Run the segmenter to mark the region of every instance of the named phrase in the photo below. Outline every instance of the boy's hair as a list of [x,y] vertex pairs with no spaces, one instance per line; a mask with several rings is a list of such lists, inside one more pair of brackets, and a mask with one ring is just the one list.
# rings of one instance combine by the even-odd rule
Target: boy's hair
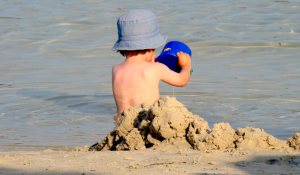
[[144,54],[149,50],[151,49],[145,49],[143,50],[119,50],[116,52],[120,52],[121,55],[125,57],[127,57],[136,56],[140,54]]

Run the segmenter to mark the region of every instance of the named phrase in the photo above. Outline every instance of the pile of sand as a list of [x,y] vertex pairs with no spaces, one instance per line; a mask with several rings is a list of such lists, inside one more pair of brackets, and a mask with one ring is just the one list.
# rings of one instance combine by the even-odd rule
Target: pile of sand
[[277,139],[260,129],[251,127],[239,128],[236,130],[232,129],[229,123],[219,123],[214,125],[213,129],[210,129],[208,123],[202,118],[189,112],[182,103],[178,102],[175,98],[171,98],[167,96],[162,98],[161,98],[151,106],[144,104],[138,105],[123,112],[122,116],[116,127],[100,142],[90,147],[90,150],[98,151],[115,150],[137,150],[144,149],[155,146],[172,144],[173,145],[186,143],[191,147],[198,150],[213,150],[236,149],[287,149],[291,147],[299,150],[300,142],[300,133],[296,133],[293,137],[289,139],[289,142]]

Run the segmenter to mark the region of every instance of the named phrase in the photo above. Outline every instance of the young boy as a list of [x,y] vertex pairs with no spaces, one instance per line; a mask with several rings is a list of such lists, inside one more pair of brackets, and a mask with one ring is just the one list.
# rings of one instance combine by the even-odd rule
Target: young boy
[[161,80],[171,85],[181,87],[186,85],[190,77],[191,63],[191,59],[189,55],[181,52],[177,53],[178,59],[178,64],[182,69],[180,73],[177,73],[169,69],[166,65],[156,62],[154,62],[156,58],[154,54],[154,50],[166,42],[167,37],[161,35],[159,29],[155,14],[148,10],[139,9],[131,10],[120,16],[117,23],[118,29],[118,40],[115,44],[112,50],[116,50],[126,57],[126,59],[123,63],[115,65],[112,70],[112,79],[113,93],[117,108],[118,117],[124,111],[138,104],[146,103],[151,106],[160,97],[159,92],[159,82]]

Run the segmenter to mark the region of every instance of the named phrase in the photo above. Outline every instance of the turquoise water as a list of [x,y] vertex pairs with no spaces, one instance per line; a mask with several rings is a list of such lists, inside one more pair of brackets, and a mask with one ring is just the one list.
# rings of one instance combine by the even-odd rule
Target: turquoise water
[[[116,112],[111,86],[111,67],[125,59],[119,54],[110,50],[117,38],[116,21],[121,14],[133,8],[147,8],[157,15],[162,34],[168,36],[168,40],[179,40],[189,45],[193,53],[192,60],[193,73],[189,83],[184,88],[175,88],[175,97],[192,112],[199,115],[209,122],[210,127],[219,122],[229,122],[233,128],[249,126],[258,127],[279,138],[285,140],[300,130],[300,60],[300,51],[300,3],[296,0],[277,1],[273,0],[226,0],[148,1],[125,1],[77,0],[69,1],[8,0],[0,2],[0,143],[0,150],[23,148],[30,146],[38,147],[51,146],[60,147],[90,145],[101,139],[114,128],[113,116]],[[172,87],[162,82],[160,88],[161,95],[172,95]],[[160,53],[162,47],[155,50],[156,54]]]

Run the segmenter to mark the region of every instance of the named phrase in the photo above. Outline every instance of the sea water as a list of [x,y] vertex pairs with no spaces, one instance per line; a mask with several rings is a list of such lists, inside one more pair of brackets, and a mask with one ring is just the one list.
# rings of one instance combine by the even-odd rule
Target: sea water
[[[80,0],[65,1],[59,0],[46,1],[34,0],[2,0],[0,4],[0,150],[23,150],[29,147],[39,148],[56,147],[60,148],[76,146],[90,145],[104,138],[115,126],[113,117],[116,111],[111,84],[111,70],[113,65],[122,62],[126,58],[110,50],[117,39],[116,23],[119,16],[130,9],[145,8],[154,12],[157,16],[161,33],[168,36],[168,41],[178,40],[187,44],[193,52],[192,65],[194,71],[188,84],[182,88],[175,88],[175,97],[187,107],[191,112],[204,118],[212,128],[214,123],[229,122],[233,128],[250,126],[260,128],[280,139],[286,140],[296,132],[300,132],[300,60],[300,10],[300,3],[296,0],[188,0],[184,1],[174,0],[153,1],[135,0],[126,1]],[[173,87],[161,82],[159,94],[173,96]],[[156,49],[155,53],[160,54],[162,47]]]

